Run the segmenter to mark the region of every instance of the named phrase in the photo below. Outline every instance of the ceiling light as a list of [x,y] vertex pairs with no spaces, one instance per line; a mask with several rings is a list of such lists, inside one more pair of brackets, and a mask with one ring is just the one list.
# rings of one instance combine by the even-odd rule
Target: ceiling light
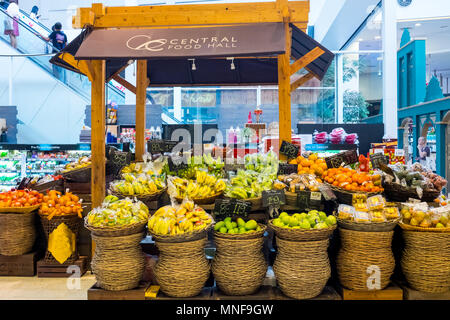
[[229,57],[231,58],[227,58],[227,60],[231,60],[230,70],[231,68],[231,70],[235,70],[234,57]]
[[195,59],[187,59],[192,61],[192,70],[195,71],[196,70]]
[[365,40],[363,38],[359,38],[358,41],[360,42]]
[[420,27],[421,25],[421,23],[416,23],[415,25],[416,27]]
[[381,38],[381,36],[378,35],[373,38],[376,40],[382,39]]

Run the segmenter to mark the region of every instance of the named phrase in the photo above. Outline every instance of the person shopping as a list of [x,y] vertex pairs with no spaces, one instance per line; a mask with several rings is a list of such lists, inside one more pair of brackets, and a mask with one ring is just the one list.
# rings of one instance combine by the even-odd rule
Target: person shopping
[[[67,37],[63,31],[62,30],[62,24],[58,21],[52,28],[53,32],[47,37],[44,36],[40,36],[46,41],[51,41],[52,43],[53,48],[52,53],[56,53],[60,51],[66,46],[67,42]],[[53,72],[55,76],[56,77],[63,82],[65,82],[65,70],[59,66],[53,65]]]
[[415,159],[423,166],[421,167],[426,167],[427,165],[427,157],[430,157],[431,150],[430,149],[427,145],[427,142],[425,137],[419,137],[418,142],[418,147],[417,145],[418,151],[418,157]]
[[17,48],[17,38],[19,35],[19,27],[18,22],[20,18],[20,12],[19,7],[17,3],[17,0],[11,0],[11,2],[6,10],[9,17],[5,17],[4,24],[4,33],[5,35],[9,35],[10,39],[10,43],[13,48]]

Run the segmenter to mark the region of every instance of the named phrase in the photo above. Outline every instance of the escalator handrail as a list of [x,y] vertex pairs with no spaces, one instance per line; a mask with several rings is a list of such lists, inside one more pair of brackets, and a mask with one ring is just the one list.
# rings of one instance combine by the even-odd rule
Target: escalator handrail
[[30,13],[25,12],[24,10],[20,9],[20,13],[24,15],[38,25],[43,29],[44,29],[50,34],[52,32],[50,28],[49,28],[45,25],[41,23],[38,19],[32,19],[29,14]]

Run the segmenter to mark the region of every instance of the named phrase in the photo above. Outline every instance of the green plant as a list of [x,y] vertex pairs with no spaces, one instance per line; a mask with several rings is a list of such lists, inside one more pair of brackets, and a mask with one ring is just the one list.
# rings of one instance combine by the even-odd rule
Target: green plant
[[362,94],[356,91],[346,90],[343,95],[344,109],[344,122],[358,122],[362,119],[367,117],[369,113],[368,106],[369,108],[370,104],[366,102],[366,101]]

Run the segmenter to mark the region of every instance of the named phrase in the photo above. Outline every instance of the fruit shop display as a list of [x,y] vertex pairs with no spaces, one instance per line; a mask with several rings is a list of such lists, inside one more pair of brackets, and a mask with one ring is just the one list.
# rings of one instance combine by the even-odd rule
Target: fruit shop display
[[380,194],[372,197],[368,197],[364,194],[353,194],[352,205],[339,204],[337,211],[337,217],[342,220],[358,222],[372,223],[392,221],[398,219],[400,216],[396,203],[388,203]]
[[162,176],[143,174],[136,176],[131,173],[126,173],[122,174],[123,180],[119,180],[113,181],[110,185],[110,189],[115,192],[127,196],[142,196],[154,194],[161,191],[165,189],[166,185],[164,181]]
[[214,226],[214,230],[221,233],[235,234],[239,234],[255,232],[261,230],[261,228],[254,219],[250,220],[246,222],[241,218],[237,218],[234,222],[231,217],[227,217],[222,221],[217,222]]
[[395,182],[407,187],[419,187],[423,189],[435,189],[441,191],[443,187],[447,184],[446,180],[438,175],[430,171],[424,170],[419,163],[415,163],[409,168],[403,165],[396,165],[393,170],[396,178]]
[[285,212],[281,213],[278,218],[274,219],[272,222],[274,226],[285,228],[302,229],[320,229],[329,228],[335,225],[337,222],[335,217],[331,215],[327,216],[323,211],[312,210],[307,213],[295,213],[291,215]]
[[446,196],[441,194],[441,195],[434,200],[434,202],[438,204],[440,206],[447,206],[448,204],[448,200]]
[[287,189],[287,191],[295,193],[296,192],[307,190],[315,192],[319,192],[319,187],[322,182],[323,181],[312,174],[292,174],[288,175],[279,175],[277,180],[274,183],[274,188],[279,190],[283,189]]
[[184,179],[195,179],[197,171],[206,171],[211,174],[218,178],[224,178],[224,169],[225,164],[221,158],[222,157],[213,158],[211,154],[205,154],[202,156],[192,156],[189,161],[187,168],[179,170],[175,172],[170,171],[167,162],[165,165],[163,171],[168,174],[166,175],[177,176]]
[[270,176],[274,177],[277,174],[278,170],[279,161],[277,156],[275,152],[271,151],[265,154],[254,153],[256,154],[250,154],[246,155],[244,159],[245,165],[246,170],[254,171],[261,174],[266,176]]
[[55,216],[59,216],[78,215],[78,217],[82,218],[82,214],[83,209],[79,197],[70,192],[63,194],[61,192],[53,190],[49,190],[46,195],[42,197],[42,202],[41,206],[39,210],[39,214],[46,217],[49,221]]
[[177,177],[169,177],[169,194],[170,194],[178,198],[201,199],[212,197],[220,195],[224,192],[226,188],[226,182],[222,179],[217,179],[217,177],[204,171],[197,171],[196,173],[195,180],[190,180],[184,179]]
[[341,167],[339,168],[332,168],[325,171],[322,176],[323,180],[329,184],[347,191],[367,192],[372,193],[380,193],[384,191],[383,187],[381,185],[381,174],[375,174],[371,175],[366,172],[359,172],[353,169],[345,167]]
[[313,136],[314,143],[319,144],[331,143],[334,144],[344,144],[342,143],[351,144],[358,144],[358,135],[355,133],[347,134],[343,128],[334,128],[329,134],[326,132],[320,132],[320,133],[316,130],[314,131]]
[[225,194],[227,197],[241,199],[257,198],[262,195],[262,191],[271,190],[274,179],[273,180],[273,175],[269,176],[266,176],[254,171],[249,171],[239,170],[236,176],[232,177],[229,182],[226,189]]
[[132,163],[122,168],[121,172],[122,176],[129,175],[138,176],[142,174],[153,176],[156,175],[162,175],[163,167],[164,164],[160,161],[158,162],[156,161],[154,162],[145,161],[143,162]]
[[314,174],[321,178],[323,172],[327,171],[327,166],[325,160],[322,158],[318,158],[317,154],[312,153],[308,157],[300,156],[295,159],[289,160],[289,164],[298,164],[298,174]]
[[426,203],[420,203],[416,204],[404,203],[402,207],[400,212],[402,217],[402,223],[417,227],[428,228],[450,228],[450,206],[436,208],[430,209]]
[[443,187],[447,185],[447,180],[440,176],[434,173],[430,170],[424,168],[419,164],[421,163],[415,163],[411,166],[413,171],[421,173],[433,186],[436,190],[441,191]]
[[150,233],[157,235],[167,235],[171,236],[197,232],[207,229],[213,222],[213,218],[205,212],[205,210],[197,206],[191,201],[186,201],[179,206],[172,206],[170,205],[162,207],[156,211],[148,221],[148,229]]
[[90,157],[84,156],[82,157],[80,157],[77,161],[66,164],[63,169],[62,172],[67,172],[87,167],[91,165],[92,164],[91,159]]
[[123,227],[138,223],[146,222],[149,217],[149,211],[147,206],[143,202],[127,198],[119,200],[116,196],[108,195],[104,200],[101,206],[93,209],[87,216],[87,221],[89,225],[96,227]]
[[0,208],[23,208],[30,207],[41,204],[44,198],[43,194],[33,190],[16,190],[10,191],[0,193]]

